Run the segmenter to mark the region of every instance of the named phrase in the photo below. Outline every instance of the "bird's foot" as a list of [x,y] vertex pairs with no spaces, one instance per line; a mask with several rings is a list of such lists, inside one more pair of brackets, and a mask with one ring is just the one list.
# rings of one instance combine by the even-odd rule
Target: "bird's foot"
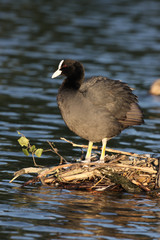
[[105,163],[104,158],[101,158],[97,161],[101,164]]
[[94,163],[99,164],[104,164],[105,163],[104,158],[100,158],[100,159],[94,162]]
[[85,158],[85,160],[82,160],[81,163],[85,163],[88,164],[92,161],[91,160],[90,158]]

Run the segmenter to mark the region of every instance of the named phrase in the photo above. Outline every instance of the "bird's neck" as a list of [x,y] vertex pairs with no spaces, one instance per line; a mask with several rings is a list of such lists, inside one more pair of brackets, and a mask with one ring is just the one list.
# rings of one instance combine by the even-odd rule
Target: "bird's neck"
[[68,88],[66,89],[78,90],[83,82],[84,80],[84,73],[80,72],[82,73],[79,72],[78,74],[76,71],[76,74],[72,74],[70,77],[69,75],[66,79],[65,78],[61,87],[61,89]]

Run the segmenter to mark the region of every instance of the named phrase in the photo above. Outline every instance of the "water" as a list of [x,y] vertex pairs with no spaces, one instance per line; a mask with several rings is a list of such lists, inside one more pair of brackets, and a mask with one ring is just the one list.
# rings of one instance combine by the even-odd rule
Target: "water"
[[[159,154],[160,136],[160,97],[155,97],[148,94],[149,87],[154,80],[159,78],[160,46],[159,32],[160,28],[160,2],[155,0],[151,1],[137,0],[132,1],[118,0],[81,1],[43,0],[36,1],[26,0],[0,0],[0,99],[0,154],[1,158],[0,219],[1,240],[12,239],[30,240],[45,239],[77,239],[81,240],[102,239],[112,240],[119,239],[160,239],[160,201],[145,195],[141,195],[122,193],[93,194],[73,191],[59,190],[40,186],[21,188],[21,184],[28,180],[31,176],[18,177],[12,184],[8,183],[14,172],[24,167],[33,166],[32,158],[24,156],[17,141],[18,137],[17,130],[23,133],[36,147],[49,148],[47,140],[54,142],[60,154],[68,160],[81,156],[81,150],[63,142],[59,137],[64,137],[79,144],[88,144],[85,140],[81,139],[68,130],[60,116],[56,101],[57,90],[61,83],[61,78],[51,79],[52,72],[57,68],[59,61],[65,58],[79,59],[84,64],[86,71],[86,77],[99,74],[115,79],[120,79],[127,83],[134,88],[145,115],[145,125],[136,126],[126,130],[108,143],[108,146],[116,149],[138,153],[152,153]],[[43,157],[36,161],[40,164],[50,166],[59,163],[59,157],[47,152]]]

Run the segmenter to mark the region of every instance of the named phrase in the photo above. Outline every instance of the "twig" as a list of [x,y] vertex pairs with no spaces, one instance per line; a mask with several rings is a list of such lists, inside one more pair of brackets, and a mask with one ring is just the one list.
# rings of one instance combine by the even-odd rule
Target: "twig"
[[96,187],[105,177],[104,175],[102,178],[101,176],[101,179],[94,184],[91,188],[91,189]]
[[59,154],[57,149],[53,147],[52,143],[48,141],[47,140],[48,143],[51,147],[50,151],[54,152],[56,154],[60,157],[60,163],[61,165],[64,159],[64,163],[65,161],[67,163],[66,159]]
[[78,174],[74,174],[69,176],[63,176],[63,174],[58,176],[62,179],[62,180],[66,182],[66,181],[79,180],[83,179],[83,180],[85,179],[94,177],[96,175],[100,175],[99,171],[97,170],[94,170],[90,171],[86,171]]
[[[127,152],[113,149],[107,148],[106,151],[120,154],[125,155],[127,155],[135,157],[143,158],[147,158],[147,157],[139,154]],[[65,141],[71,144],[72,144],[73,147],[88,148],[88,146],[86,145],[82,145],[76,144],[71,141],[68,140],[64,138],[60,138],[60,139]],[[97,150],[101,150],[102,148],[98,146],[93,146],[92,148]],[[156,160],[156,158],[152,158],[148,157],[148,158],[152,160]]]
[[63,168],[67,168],[72,166],[74,164],[70,163],[72,164],[65,164],[52,167],[41,172],[38,176],[40,178],[49,174],[56,170]]
[[[61,137],[60,139],[65,141],[71,144],[72,144],[73,147],[88,148],[88,145],[80,145],[68,140],[65,138]],[[102,147],[94,146],[91,148],[100,150],[101,148]]]
[[43,168],[39,168],[31,167],[27,167],[29,168],[24,168],[14,173],[15,176],[10,180],[10,184],[12,182],[17,178],[22,175],[30,173],[39,173],[43,170],[45,169]]
[[116,167],[121,168],[136,169],[143,172],[147,172],[151,174],[157,173],[157,171],[152,169],[148,167],[143,167],[135,166],[124,164],[116,164],[108,163],[107,162],[106,167],[110,167],[115,168]]
[[158,167],[156,179],[156,183],[157,187],[160,187],[160,159],[158,157]]
[[147,187],[134,180],[131,181],[131,182],[139,187],[143,190],[147,192],[152,191]]
[[43,168],[45,166],[39,165],[37,164],[35,160],[34,153],[32,151],[32,156],[33,162],[35,167],[38,167]]

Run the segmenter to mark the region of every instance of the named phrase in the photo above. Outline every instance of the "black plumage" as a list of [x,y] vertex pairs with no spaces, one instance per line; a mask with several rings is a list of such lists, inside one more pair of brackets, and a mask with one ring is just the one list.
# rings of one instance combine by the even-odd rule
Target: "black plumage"
[[117,80],[113,80],[106,77],[99,76],[93,77],[85,81],[84,80],[84,70],[83,66],[80,62],[72,60],[62,60],[59,65],[58,69],[52,76],[52,78],[56,77],[61,74],[66,76],[58,92],[57,101],[63,118],[69,129],[81,137],[89,141],[90,145],[86,157],[86,161],[89,161],[93,142],[103,142],[102,152],[100,160],[104,162],[105,147],[107,140],[119,134],[124,129],[133,125],[138,125],[143,123],[143,114],[137,102],[137,96],[133,94],[132,90],[127,84]]

